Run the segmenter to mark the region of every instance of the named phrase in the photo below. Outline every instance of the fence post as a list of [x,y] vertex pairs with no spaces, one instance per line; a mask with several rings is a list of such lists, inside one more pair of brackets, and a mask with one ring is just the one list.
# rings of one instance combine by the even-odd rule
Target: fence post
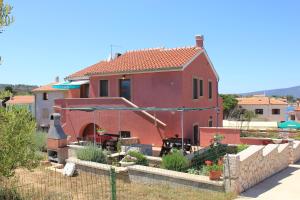
[[112,200],[116,200],[117,199],[116,190],[116,173],[114,168],[111,168],[110,171],[110,176],[111,190]]

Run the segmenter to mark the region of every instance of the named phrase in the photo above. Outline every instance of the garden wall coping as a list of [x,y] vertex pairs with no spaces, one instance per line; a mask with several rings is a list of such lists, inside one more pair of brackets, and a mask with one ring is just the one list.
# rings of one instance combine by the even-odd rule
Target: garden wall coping
[[252,145],[248,147],[248,148],[237,154],[239,156],[240,160],[241,161],[245,160],[252,156],[263,149],[265,147],[262,145]]
[[72,157],[68,159],[67,158],[66,162],[76,163],[74,164],[84,166],[91,168],[107,171],[110,171],[112,167],[113,168],[114,168],[116,173],[127,172],[127,168],[125,167],[118,167],[106,164],[98,163],[89,161],[85,161]]

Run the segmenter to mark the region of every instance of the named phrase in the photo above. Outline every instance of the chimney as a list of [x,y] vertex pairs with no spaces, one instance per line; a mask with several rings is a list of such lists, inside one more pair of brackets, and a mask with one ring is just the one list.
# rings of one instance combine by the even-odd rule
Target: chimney
[[55,78],[55,82],[59,82],[59,76],[56,76]]
[[204,36],[202,35],[196,35],[195,37],[196,43],[196,47],[198,47],[203,48],[204,44],[203,46],[204,42]]

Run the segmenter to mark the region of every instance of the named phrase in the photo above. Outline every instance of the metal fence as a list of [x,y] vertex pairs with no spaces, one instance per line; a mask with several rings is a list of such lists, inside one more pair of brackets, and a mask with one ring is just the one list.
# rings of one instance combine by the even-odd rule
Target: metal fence
[[40,168],[30,171],[22,169],[17,170],[16,175],[12,178],[0,181],[0,199],[3,200],[114,200],[121,199],[119,200],[129,199],[135,200],[146,199],[153,200],[162,199],[169,200],[178,199],[217,200],[226,200],[233,199],[232,195],[216,192],[205,191],[186,187],[173,187],[167,184],[148,183],[143,184],[132,183],[129,179],[128,173],[116,173],[114,169],[109,170],[106,172],[102,172],[96,169],[88,171],[80,171],[73,177],[67,177],[62,175],[59,171],[60,170],[54,171],[40,167]]

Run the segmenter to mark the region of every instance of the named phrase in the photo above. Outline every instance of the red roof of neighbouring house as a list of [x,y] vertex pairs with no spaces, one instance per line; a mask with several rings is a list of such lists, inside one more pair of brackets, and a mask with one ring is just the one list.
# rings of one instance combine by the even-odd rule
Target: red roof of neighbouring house
[[34,92],[42,92],[57,91],[61,91],[61,89],[56,89],[52,87],[54,84],[58,84],[60,82],[55,82],[51,83],[47,85],[42,86],[31,91]]
[[152,72],[159,71],[176,70],[181,69],[184,65],[194,58],[198,53],[202,52],[203,49],[199,47],[185,47],[181,48],[175,48],[169,49],[165,48],[147,49],[143,50],[129,51],[110,61],[102,61],[77,72],[66,78],[70,79],[74,78],[87,76],[95,74],[113,74],[122,73],[145,72]]
[[8,104],[15,104],[13,105],[22,104],[30,104],[34,103],[35,99],[34,96],[15,96],[11,98],[7,103]]
[[237,98],[239,106],[240,105],[288,105],[288,104],[285,100],[281,99],[272,98],[263,96],[252,96],[254,97],[249,97]]

